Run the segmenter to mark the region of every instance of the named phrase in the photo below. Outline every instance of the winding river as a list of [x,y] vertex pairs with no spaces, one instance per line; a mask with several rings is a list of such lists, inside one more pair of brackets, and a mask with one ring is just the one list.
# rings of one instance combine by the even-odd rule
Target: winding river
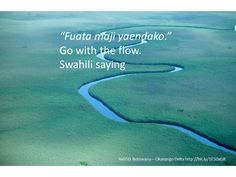
[[[161,73],[166,72],[173,73],[178,72],[184,69],[182,66],[174,64],[162,64],[158,63],[160,64],[141,64],[144,65],[161,65],[172,66],[175,68],[171,70],[162,71],[134,72],[133,72],[121,74],[118,74],[114,76],[111,76],[92,81],[89,82],[81,86],[78,91],[97,111],[107,118],[108,118],[115,121],[123,123],[154,123],[177,130],[185,134],[206,145],[214,148],[231,154],[236,155],[236,151],[235,150],[225,146],[206,137],[188,127],[178,124],[168,122],[154,121],[149,122],[141,121],[130,121],[123,117],[122,117],[109,108],[107,105],[97,98],[91,95],[90,96],[89,90],[92,86],[111,80],[135,75],[139,74],[156,73]],[[204,27],[184,26],[172,26],[175,27],[185,27],[196,28],[214,30],[232,30],[230,29],[226,29],[208,28]],[[126,48],[146,44],[149,42],[147,41],[142,40],[142,41],[132,44],[125,46]],[[107,61],[111,60],[105,57],[106,53],[107,52],[103,52],[96,55],[99,59]],[[100,34],[104,34],[108,31],[114,30],[115,29],[110,29],[108,30],[103,32]],[[153,26],[166,27],[173,27],[171,26],[167,26],[155,25]],[[131,28],[133,27],[124,27],[123,28],[119,28],[117,29]],[[134,63],[138,66],[140,64]],[[141,26],[136,26],[139,27],[143,27]],[[154,25],[150,25],[148,26],[152,26]],[[133,63],[128,63],[131,64]]]

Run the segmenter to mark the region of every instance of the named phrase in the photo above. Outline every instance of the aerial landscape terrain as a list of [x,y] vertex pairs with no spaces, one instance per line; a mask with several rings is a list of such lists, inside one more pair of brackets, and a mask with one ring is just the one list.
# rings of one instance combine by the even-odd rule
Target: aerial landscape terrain
[[[236,61],[236,32],[234,28],[236,21],[236,12],[0,12],[0,19],[0,130],[0,165],[95,165],[209,165],[236,165]],[[130,48],[138,47],[141,51],[142,55],[131,55],[98,53],[94,55],[77,55],[63,56],[64,61],[85,60],[126,63],[126,70],[112,69],[60,69],[59,61],[63,58],[58,51],[61,45],[66,45],[74,47],[93,46],[97,48],[104,46],[116,49],[120,45]],[[62,41],[60,34],[63,31],[95,33],[153,33],[157,32],[164,33],[171,31],[171,35],[167,40],[159,41],[124,41],[118,42],[92,41]]]

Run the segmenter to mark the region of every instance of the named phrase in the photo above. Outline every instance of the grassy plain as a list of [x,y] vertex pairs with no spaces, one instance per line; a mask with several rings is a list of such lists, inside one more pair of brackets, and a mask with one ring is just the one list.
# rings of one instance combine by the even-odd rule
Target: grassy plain
[[[120,73],[120,71],[87,70],[59,70],[58,63],[60,58],[58,47],[64,44],[59,35],[61,31],[86,31],[96,33],[111,28],[141,24],[179,24],[206,25],[218,27],[231,26],[232,14],[212,14],[158,13],[107,13],[103,12],[47,13],[28,12],[24,13],[0,12],[0,19],[0,101],[0,165],[134,165],[230,165],[235,164],[236,158],[231,155],[206,146],[179,132],[163,126],[150,124],[124,124],[112,121],[99,114],[83,97],[78,94],[77,89],[84,83],[102,77]],[[199,59],[195,58],[195,62],[188,66],[183,73],[146,75],[124,78],[99,85],[92,90],[96,95],[101,97],[119,112],[133,119],[143,118],[160,114],[158,103],[163,105],[164,97],[170,94],[170,82],[176,90],[172,92],[176,101],[181,101],[180,108],[173,104],[172,109],[162,111],[172,115],[165,115],[170,119],[177,119],[178,114],[186,114],[189,108],[181,97],[177,98],[176,93],[183,88],[178,82],[189,83],[190,90],[192,86],[189,82],[189,78],[199,72],[205,76],[203,68],[199,69],[197,65]],[[227,157],[227,162],[169,162],[118,161],[123,157],[197,157]],[[135,71],[164,70],[171,68],[164,66],[131,66],[127,66],[127,71]],[[149,109],[139,109],[139,103],[150,98],[150,92],[155,103],[155,114]],[[90,59],[99,60],[94,56],[74,56],[66,58],[72,61],[76,59]],[[226,144],[231,137],[228,136],[234,124],[230,124],[224,132]],[[65,42],[71,46],[84,46],[86,43],[74,42]],[[87,43],[99,47],[105,43],[92,41]],[[153,106],[151,100],[145,102],[142,106],[149,108]],[[178,109],[184,109],[183,113],[172,113]],[[183,122],[188,123],[186,116],[181,116]],[[151,81],[153,85],[153,90],[147,90],[152,88],[148,86]],[[218,25],[221,20],[225,22],[224,26]],[[121,104],[126,105],[126,109],[122,110]],[[190,93],[188,102],[194,97]],[[234,65],[226,66],[228,71]],[[146,92],[146,96],[136,92]],[[218,57],[221,64],[225,62]],[[233,80],[233,75],[227,75]],[[208,117],[207,121],[214,122]],[[147,44],[151,48],[155,45]],[[134,95],[127,95],[128,91]],[[199,116],[190,112],[192,116]],[[162,88],[163,95],[159,93]],[[217,138],[221,135],[214,134]],[[115,87],[118,83],[120,88]],[[210,23],[206,23],[207,18]],[[215,68],[210,71],[215,72]],[[226,79],[222,75],[222,80]],[[159,101],[160,96],[163,100]],[[208,67],[212,67],[210,63]]]
[[[177,73],[138,75],[115,80],[95,86],[91,91],[125,117],[131,120],[162,120],[180,123],[196,130],[224,144],[236,148],[236,142],[235,128],[236,122],[235,116],[236,96],[235,92],[236,86],[236,77],[235,73],[236,65],[235,59],[236,53],[236,34],[234,30],[228,31],[201,29],[183,29],[179,28],[174,30],[172,37],[166,41],[158,42],[150,42],[140,47],[142,50],[142,55],[134,57],[129,55],[125,57],[117,55],[113,57],[107,56],[116,60],[121,58],[125,61],[133,63],[171,63],[180,64],[186,68],[182,71]],[[111,97],[111,90],[114,90],[116,97]],[[118,103],[126,101],[127,105]],[[121,92],[121,90],[127,90],[127,92]]]

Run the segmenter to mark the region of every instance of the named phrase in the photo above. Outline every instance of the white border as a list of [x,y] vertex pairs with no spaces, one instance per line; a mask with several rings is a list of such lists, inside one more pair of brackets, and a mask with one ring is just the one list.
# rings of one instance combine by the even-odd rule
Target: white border
[[0,11],[227,11],[236,11],[236,5],[235,0],[0,0]]
[[[82,0],[11,0],[0,0],[0,11],[236,11],[236,5],[235,0],[225,0],[221,1],[217,0],[199,0],[195,1],[191,0]],[[186,177],[209,177],[207,176],[221,177],[225,176],[230,177],[236,175],[236,167],[0,167],[0,176],[5,177],[78,177],[97,177],[95,176],[104,177],[123,177],[127,176],[131,177],[135,176],[136,177],[173,177],[177,176]]]
[[233,177],[236,173],[236,167],[69,167],[61,166],[59,167],[0,167],[0,176],[5,177],[112,177],[160,177],[202,177]]

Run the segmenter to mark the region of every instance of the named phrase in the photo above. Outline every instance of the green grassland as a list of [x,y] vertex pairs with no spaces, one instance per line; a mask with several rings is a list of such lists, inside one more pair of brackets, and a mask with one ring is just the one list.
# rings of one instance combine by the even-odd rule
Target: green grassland
[[[146,13],[136,13],[76,12],[72,13],[0,12],[0,19],[0,119],[0,165],[7,165],[163,165],[232,165],[236,163],[236,157],[214,149],[200,143],[186,135],[175,130],[160,125],[148,124],[127,124],[115,122],[100,115],[76,90],[84,83],[107,76],[122,73],[117,70],[106,71],[100,70],[59,70],[58,65],[60,58],[58,48],[65,43],[71,46],[82,46],[86,44],[79,42],[65,42],[61,40],[59,35],[61,31],[85,31],[96,33],[108,29],[142,24],[199,25],[229,28],[236,14],[230,13]],[[180,122],[192,127],[228,145],[235,147],[234,115],[235,96],[233,92],[235,78],[233,72],[234,68],[235,44],[231,33],[222,34],[218,31],[208,33],[217,36],[219,35],[228,42],[217,43],[213,42],[211,52],[206,50],[211,46],[197,43],[192,44],[189,38],[181,38],[182,32],[177,37],[184,41],[180,43],[175,37],[170,38],[181,45],[182,55],[192,60],[186,60],[170,50],[166,49],[165,43],[161,44],[167,51],[157,49],[160,47],[159,43],[150,43],[142,46],[143,53],[141,58],[124,58],[133,62],[165,62],[181,64],[187,68],[183,71],[173,74],[164,73],[140,75],[118,79],[101,84],[93,88],[91,92],[102,99],[118,112],[132,120],[161,118]],[[227,157],[227,162],[128,162],[119,161],[118,157]],[[166,66],[140,66],[128,65],[126,72],[155,70],[161,71],[173,68]],[[191,37],[195,34],[204,33],[208,37],[207,31],[182,29]],[[72,61],[76,59],[90,59],[99,60],[94,56],[73,56],[66,58]],[[98,47],[104,45],[111,46],[115,45],[91,41],[86,43]],[[201,53],[196,53],[190,45],[196,46],[196,50],[205,51],[205,56],[200,58]],[[177,45],[168,40],[168,45]],[[219,47],[230,47],[221,51]],[[217,55],[212,64],[213,54]],[[129,31],[143,29],[125,29]],[[196,94],[192,88],[199,93],[197,98]],[[216,107],[214,105],[215,101],[219,101]],[[190,48],[195,54],[191,55]],[[214,113],[206,110],[214,110]],[[211,118],[215,113],[214,120]],[[176,32],[180,30],[173,28]],[[218,50],[214,47],[218,45]],[[186,50],[190,54],[185,54]],[[188,119],[198,119],[193,121]],[[215,85],[219,87],[210,87]]]
[[[236,53],[236,31],[223,31],[203,29],[180,29],[174,31],[174,36],[168,40],[160,42],[150,42],[146,45],[140,46],[143,54],[140,56],[133,57],[129,55],[125,57],[117,55],[108,57],[117,60],[120,58],[132,63],[145,63],[146,60],[149,63],[174,63],[182,65],[186,68],[178,73],[140,75],[117,79],[96,86],[90,91],[100,98],[125,117],[131,120],[163,120],[180,123],[200,132],[224,144],[232,147],[236,147],[236,140],[235,129],[236,121],[235,117],[236,95],[235,91],[236,87],[236,77],[235,73],[236,65],[235,59]],[[116,97],[111,97],[112,93],[111,90],[118,94]],[[127,105],[118,104],[123,101],[126,101]],[[121,90],[128,90],[122,94]]]

